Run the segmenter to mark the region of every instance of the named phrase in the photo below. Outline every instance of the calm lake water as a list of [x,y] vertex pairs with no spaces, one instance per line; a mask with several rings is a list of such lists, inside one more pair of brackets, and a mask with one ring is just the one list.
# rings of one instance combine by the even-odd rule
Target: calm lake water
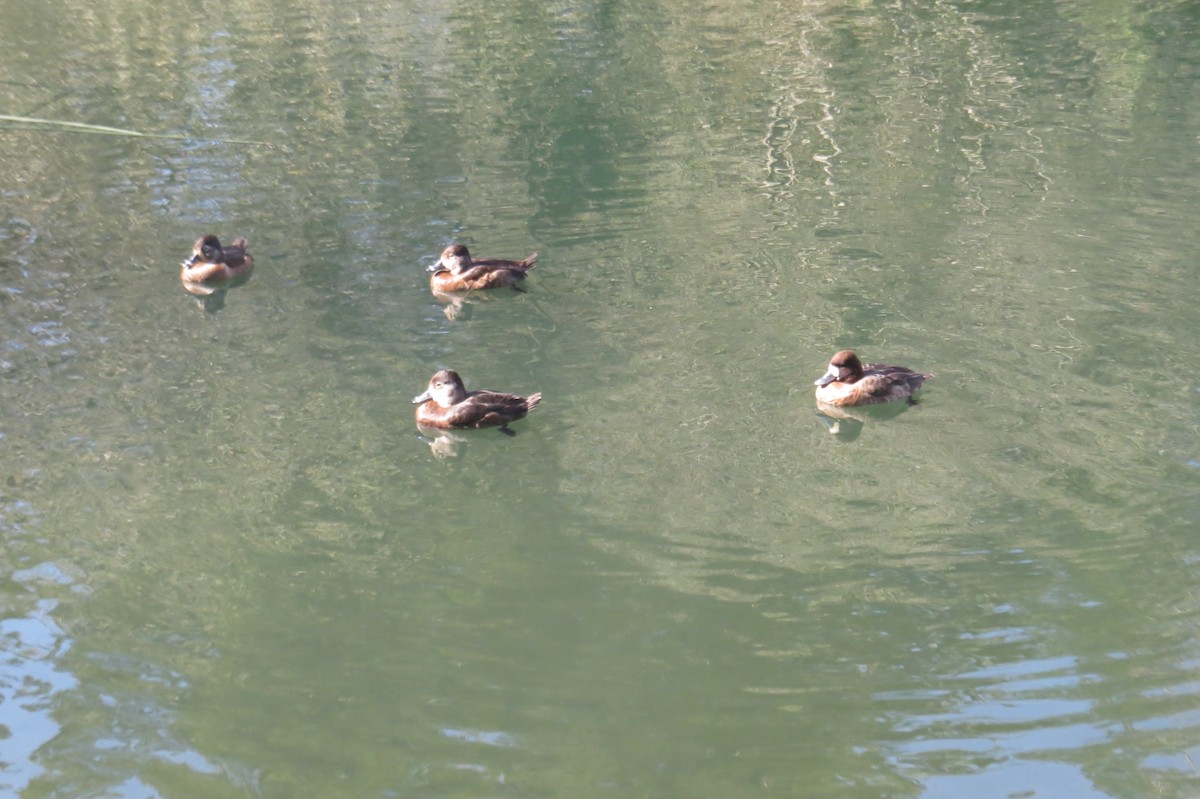
[[[0,610],[0,795],[26,797],[928,797],[1194,797],[1200,794],[1200,269],[1200,8],[1173,0],[880,2],[524,3],[0,0],[0,114],[153,133],[140,137],[16,120],[0,121]],[[433,448],[415,429],[411,400],[438,368],[456,368],[471,386],[546,396],[513,437],[477,430]],[[817,415],[811,391],[831,354],[842,348],[936,374],[918,405],[839,421]],[[542,256],[523,293],[498,291],[451,309],[430,294],[424,267],[452,240],[490,257]],[[200,299],[183,292],[177,266],[201,233],[249,237],[257,268],[247,284]]]

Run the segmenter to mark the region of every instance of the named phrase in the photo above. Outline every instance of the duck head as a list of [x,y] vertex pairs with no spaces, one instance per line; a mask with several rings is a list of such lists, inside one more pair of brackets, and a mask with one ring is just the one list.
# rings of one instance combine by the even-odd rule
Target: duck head
[[852,350],[844,350],[835,354],[831,359],[827,372],[815,382],[815,386],[822,387],[834,382],[852,383],[861,378],[864,372],[862,364],[857,355]]
[[432,400],[441,407],[449,407],[463,400],[467,394],[464,384],[458,373],[452,370],[441,370],[432,377],[425,392],[413,398],[412,403],[419,404]]
[[431,272],[448,271],[458,274],[471,266],[472,260],[468,248],[461,244],[454,244],[445,248],[439,260],[426,269]]

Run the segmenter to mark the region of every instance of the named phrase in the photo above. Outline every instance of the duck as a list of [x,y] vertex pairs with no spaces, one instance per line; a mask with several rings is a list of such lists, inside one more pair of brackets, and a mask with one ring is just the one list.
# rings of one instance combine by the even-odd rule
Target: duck
[[236,237],[229,246],[223,247],[215,234],[206,234],[197,240],[193,247],[192,255],[182,263],[181,279],[186,283],[203,283],[214,281],[228,280],[248,275],[253,268],[253,259],[247,251],[249,243],[245,237]]
[[417,405],[416,420],[419,426],[440,429],[466,429],[490,427],[500,427],[503,432],[512,433],[507,427],[509,423],[523,418],[540,404],[542,395],[539,391],[526,397],[487,390],[466,391],[463,381],[457,372],[447,369],[439,371],[432,376],[425,392],[413,398],[412,402]]
[[932,375],[919,373],[905,367],[880,364],[863,364],[853,350],[841,350],[831,358],[827,372],[815,382],[815,394],[818,404],[833,406],[860,406],[886,403],[902,399],[913,405],[916,401],[913,396]]
[[509,287],[517,288],[517,284],[525,278],[527,272],[535,266],[538,256],[537,252],[520,261],[493,259],[473,259],[467,247],[461,244],[452,244],[444,249],[438,261],[426,269],[432,273],[430,281],[433,292],[452,292]]

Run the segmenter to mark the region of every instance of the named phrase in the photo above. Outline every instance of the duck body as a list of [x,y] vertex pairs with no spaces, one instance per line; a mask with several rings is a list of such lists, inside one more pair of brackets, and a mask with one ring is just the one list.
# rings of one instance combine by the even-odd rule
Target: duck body
[[488,289],[503,287],[514,287],[525,278],[527,272],[535,266],[538,257],[537,252],[520,261],[493,259],[472,259],[466,245],[456,244],[447,247],[437,262],[429,267],[431,288],[436,292],[452,292]]
[[825,374],[815,382],[816,388],[815,394],[818,404],[833,406],[857,406],[887,403],[902,399],[914,403],[913,395],[921,388],[924,381],[933,378],[932,374],[921,374],[905,367],[880,364],[863,364],[852,350],[843,350],[834,355]]
[[413,399],[413,404],[417,404],[416,417],[418,425],[440,429],[466,429],[498,426],[504,428],[509,423],[523,418],[540,404],[542,396],[540,392],[524,397],[516,395],[486,390],[467,392],[460,376],[454,370],[441,370],[430,379],[427,390]]
[[216,235],[207,234],[196,241],[191,256],[182,263],[181,279],[186,283],[203,283],[227,280],[248,275],[253,268],[253,259],[247,251],[249,242],[243,237],[238,237],[228,246],[223,247]]

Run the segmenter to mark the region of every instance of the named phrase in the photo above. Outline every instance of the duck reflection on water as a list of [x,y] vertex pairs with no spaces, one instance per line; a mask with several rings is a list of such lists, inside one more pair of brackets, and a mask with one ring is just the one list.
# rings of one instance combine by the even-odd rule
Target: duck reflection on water
[[881,421],[895,417],[917,402],[914,396],[933,375],[919,373],[905,367],[882,364],[863,364],[852,350],[841,350],[832,357],[826,373],[814,383],[818,415],[830,433],[843,442],[856,441],[867,421]]

